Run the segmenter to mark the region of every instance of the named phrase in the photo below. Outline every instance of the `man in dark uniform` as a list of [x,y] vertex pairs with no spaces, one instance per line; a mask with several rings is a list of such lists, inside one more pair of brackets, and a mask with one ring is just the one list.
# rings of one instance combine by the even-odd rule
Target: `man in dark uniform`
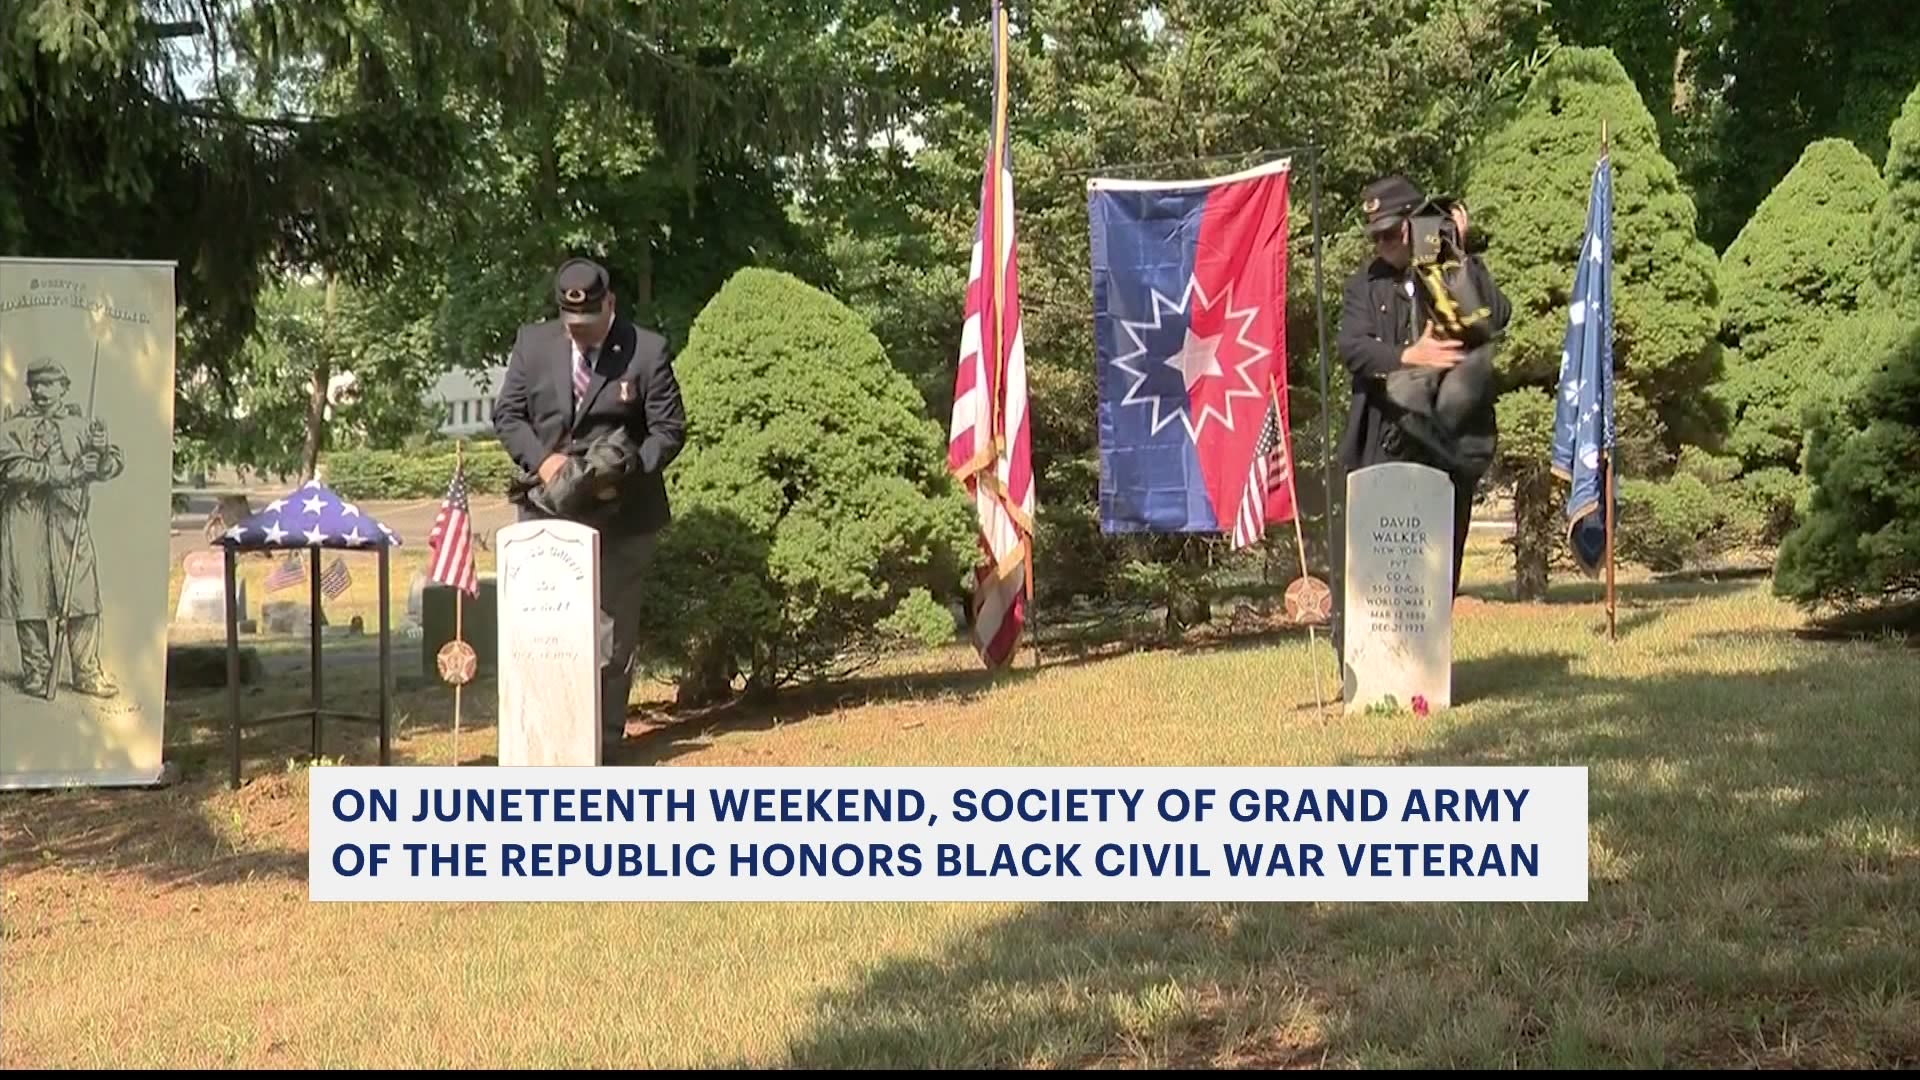
[[[1398,426],[1404,411],[1389,398],[1386,379],[1396,371],[1417,366],[1445,372],[1462,362],[1462,346],[1437,337],[1422,315],[1413,290],[1411,214],[1427,201],[1420,191],[1401,176],[1379,179],[1362,193],[1366,230],[1374,245],[1374,258],[1345,282],[1338,348],[1353,377],[1348,423],[1339,448],[1339,458],[1347,471],[1389,461],[1412,461],[1446,468],[1446,463],[1435,461]],[[1458,594],[1461,562],[1477,489],[1485,473],[1456,466],[1448,469],[1455,486],[1453,565],[1453,593]],[[1500,335],[1511,318],[1511,308],[1477,255],[1466,255],[1468,270],[1490,310],[1490,331]],[[1477,443],[1474,459],[1490,460],[1496,435],[1493,394],[1489,393],[1472,410],[1460,434]],[[1466,209],[1457,206],[1452,214],[1463,246],[1468,236]]]
[[[622,447],[629,464],[601,494],[604,507],[576,518],[600,532],[600,609],[613,626],[611,658],[602,671],[603,747],[623,738],[638,631],[640,584],[660,531],[671,518],[662,472],[685,445],[685,412],[666,339],[618,315],[607,271],[589,259],[570,259],[558,268],[553,282],[560,318],[520,327],[495,408],[494,423],[503,445],[531,482],[546,488],[581,474],[585,457],[603,458],[608,447]],[[530,499],[522,499],[520,520],[549,516]]]

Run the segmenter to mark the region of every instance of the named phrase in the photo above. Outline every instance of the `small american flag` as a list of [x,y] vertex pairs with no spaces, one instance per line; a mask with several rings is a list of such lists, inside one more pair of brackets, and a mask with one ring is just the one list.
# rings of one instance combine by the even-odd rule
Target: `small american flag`
[[336,556],[323,573],[320,583],[323,594],[330,599],[336,599],[350,587],[352,580],[349,570],[342,557]]
[[1253,458],[1236,517],[1232,546],[1236,550],[1252,545],[1263,538],[1267,524],[1269,489],[1284,483],[1287,478],[1284,446],[1279,427],[1277,402],[1271,400],[1254,448]]
[[478,589],[467,492],[462,467],[457,466],[428,539],[430,555],[429,581],[456,588],[469,595],[477,595]]
[[301,553],[292,553],[281,561],[265,580],[265,587],[268,592],[278,591],[304,583],[305,579],[304,562]]

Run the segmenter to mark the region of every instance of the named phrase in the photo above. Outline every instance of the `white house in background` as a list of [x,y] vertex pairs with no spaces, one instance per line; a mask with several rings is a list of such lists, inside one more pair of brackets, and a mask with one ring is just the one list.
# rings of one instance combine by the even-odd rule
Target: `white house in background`
[[443,408],[438,433],[453,437],[491,433],[493,429],[493,408],[507,369],[502,365],[486,369],[485,373],[475,373],[464,369],[446,372],[436,381],[428,399]]

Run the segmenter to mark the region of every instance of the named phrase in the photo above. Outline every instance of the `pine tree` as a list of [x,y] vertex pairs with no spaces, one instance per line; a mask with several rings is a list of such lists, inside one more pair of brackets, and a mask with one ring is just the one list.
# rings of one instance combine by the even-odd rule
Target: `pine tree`
[[1847,140],[1827,139],[1809,145],[1794,168],[1765,199],[1722,258],[1719,271],[1722,300],[1721,340],[1726,348],[1727,377],[1715,390],[1732,419],[1727,447],[1735,472],[1732,488],[1754,516],[1757,531],[1748,540],[1775,544],[1792,524],[1806,489],[1799,471],[1804,441],[1803,414],[1837,386],[1832,368],[1845,358],[1825,359],[1823,345],[1845,321],[1877,302],[1871,274],[1874,217],[1885,205],[1886,187],[1873,163]]
[[870,661],[892,641],[952,638],[953,621],[938,602],[956,600],[974,549],[971,511],[945,470],[945,440],[907,377],[894,369],[879,342],[856,313],[834,298],[782,272],[755,268],[737,272],[703,309],[675,366],[691,424],[687,447],[666,475],[676,520],[663,541],[648,588],[649,626],[641,646],[683,668],[683,695],[696,702],[723,692],[735,673],[746,674],[750,689],[766,693],[791,680],[840,675]]
[[[1549,469],[1552,404],[1566,325],[1567,305],[1583,231],[1590,179],[1606,128],[1615,188],[1614,252],[1616,419],[1621,443],[1645,438],[1649,432],[1626,430],[1630,416],[1655,418],[1667,458],[1680,443],[1713,438],[1725,422],[1705,392],[1720,372],[1714,254],[1695,237],[1695,210],[1671,163],[1662,155],[1653,119],[1619,61],[1608,50],[1573,48],[1557,53],[1521,100],[1486,138],[1471,162],[1467,190],[1472,219],[1491,239],[1486,262],[1515,308],[1512,323],[1498,354],[1502,380],[1500,473],[1515,484],[1517,593],[1528,600],[1545,596],[1550,555],[1560,536],[1542,528],[1561,519],[1541,506],[1558,498]],[[1629,474],[1664,465],[1666,461],[1629,461],[1623,453],[1619,469]]]
[[1892,128],[1885,175],[1888,197],[1874,223],[1874,281],[1880,306],[1836,326],[1818,355],[1829,389],[1809,410],[1805,474],[1813,487],[1804,520],[1782,543],[1775,565],[1774,591],[1808,606],[1872,604],[1897,599],[1920,588],[1920,483],[1915,480],[1914,462],[1920,461],[1920,107],[1920,88],[1916,88]]

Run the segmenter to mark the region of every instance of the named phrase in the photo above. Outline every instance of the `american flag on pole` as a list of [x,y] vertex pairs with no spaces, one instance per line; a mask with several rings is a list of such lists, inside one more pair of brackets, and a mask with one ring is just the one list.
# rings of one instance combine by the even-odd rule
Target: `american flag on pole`
[[1270,397],[1269,406],[1255,445],[1247,482],[1243,490],[1235,521],[1232,546],[1235,551],[1261,541],[1269,522],[1290,520],[1294,515],[1293,477],[1288,458],[1289,441],[1283,429],[1282,407],[1278,398]]
[[467,493],[462,466],[457,466],[429,536],[429,581],[454,587],[469,595],[478,595],[478,588]]
[[304,583],[305,579],[304,561],[301,553],[295,552],[280,561],[274,570],[266,577],[265,584],[266,590],[271,593]]
[[336,556],[323,572],[320,582],[323,594],[330,599],[336,599],[351,586],[351,576],[349,570],[342,557]]
[[974,643],[988,669],[1006,666],[1017,652],[1032,594],[1032,533],[1035,504],[1014,227],[1015,218],[1007,132],[1007,19],[999,0],[991,4],[992,123],[976,235],[972,250],[949,444],[948,470],[964,485],[977,510],[979,551],[971,611]]

